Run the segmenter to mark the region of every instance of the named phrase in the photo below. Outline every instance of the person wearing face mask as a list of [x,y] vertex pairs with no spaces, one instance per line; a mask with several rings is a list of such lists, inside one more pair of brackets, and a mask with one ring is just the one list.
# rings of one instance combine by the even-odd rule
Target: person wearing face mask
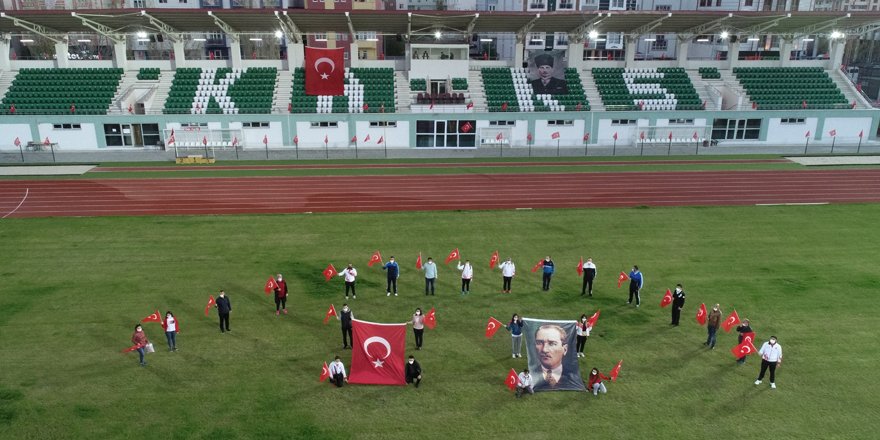
[[530,373],[528,368],[524,368],[518,376],[518,384],[517,384],[515,397],[519,398],[525,393],[534,394],[534,390]]
[[[737,332],[739,333],[738,338],[738,343],[740,344],[743,342],[745,334],[754,332],[750,326],[750,322],[749,319],[743,319],[740,324],[736,328]],[[737,364],[742,365],[746,362],[746,355],[737,360]]]
[[288,292],[287,282],[283,279],[282,274],[278,273],[276,279],[276,286],[274,290],[275,295],[275,299],[276,309],[275,315],[278,317],[282,308],[285,315],[288,313],[286,307],[286,303]]
[[550,256],[546,256],[542,263],[542,287],[543,291],[549,291],[550,287],[551,279],[554,272],[554,264]]
[[393,290],[394,296],[398,296],[397,287],[397,281],[399,277],[399,266],[394,257],[395,256],[391,256],[388,262],[381,268],[387,271],[387,279],[386,296],[391,296]]
[[775,380],[775,374],[777,366],[782,364],[782,348],[780,344],[778,344],[776,336],[771,336],[768,342],[764,343],[759,351],[759,355],[761,355],[762,361],[759,375],[755,382],[755,386],[761,384],[767,370],[769,369],[770,373],[770,385],[771,389],[776,389]]
[[144,359],[145,353],[145,347],[149,342],[145,334],[141,325],[137,324],[134,329],[134,332],[131,338],[131,342],[137,347],[136,349],[139,355],[140,365],[143,367],[147,365]]
[[416,350],[420,350],[422,345],[423,340],[424,328],[424,316],[422,312],[421,308],[417,308],[412,316],[411,322],[413,326],[413,329],[415,338]]
[[165,319],[161,321],[162,326],[165,331],[166,337],[170,351],[177,352],[176,343],[176,335],[179,331],[179,323],[171,311],[166,311]]
[[591,258],[588,258],[582,267],[583,271],[583,283],[581,296],[588,294],[592,298],[593,283],[597,274],[597,269]]
[[469,260],[465,260],[464,264],[458,263],[457,267],[460,272],[461,270],[461,295],[468,295],[469,293],[470,282],[471,282],[473,275],[473,268]]
[[343,343],[344,344],[343,349],[350,349],[349,340],[353,346],[352,325],[352,319],[354,319],[353,313],[347,304],[343,304],[343,306],[337,317],[341,324]]
[[521,353],[522,341],[522,330],[524,323],[515,312],[512,316],[511,321],[507,324],[506,329],[511,333],[512,343],[512,358],[522,357]]
[[629,299],[627,304],[631,304],[634,298],[635,299],[637,309],[640,305],[640,291],[643,286],[643,276],[639,269],[638,265],[634,265],[629,275],[630,280],[629,293]]
[[406,383],[411,383],[417,388],[418,388],[422,379],[422,371],[419,363],[415,360],[414,356],[410,355],[407,362],[405,366],[405,371]]
[[432,258],[428,256],[427,262],[421,267],[425,274],[425,295],[427,296],[429,293],[429,287],[430,289],[430,295],[434,296],[435,292],[435,283],[437,276],[437,267]]
[[341,361],[339,356],[335,356],[334,361],[330,363],[329,370],[331,382],[338,387],[342,387],[347,381],[347,377],[344,365]]
[[345,269],[337,275],[344,278],[345,282],[345,299],[348,300],[349,292],[351,292],[353,298],[356,299],[356,293],[355,286],[357,274],[357,270],[349,263],[346,269]]
[[680,317],[682,309],[685,303],[686,295],[683,289],[681,284],[677,284],[672,296],[673,297],[671,315],[672,313],[671,321],[670,325],[675,326],[679,326]]
[[587,324],[588,319],[586,314],[582,314],[578,323],[577,324],[577,344],[576,349],[577,353],[577,357],[585,357],[585,354],[583,352],[588,336],[589,337],[592,327]]
[[610,380],[610,378],[603,375],[598,369],[594,367],[589,374],[588,379],[587,389],[592,391],[594,396],[598,396],[599,392],[606,394],[607,390],[602,380]]
[[227,331],[231,331],[229,327],[229,317],[231,310],[231,303],[230,299],[226,296],[224,290],[220,290],[219,295],[215,302],[215,307],[217,308],[218,312],[221,334]]
[[704,345],[708,346],[712,349],[714,349],[716,344],[716,337],[717,331],[720,325],[722,314],[719,304],[715,304],[707,317],[707,330],[708,334],[706,343]]
[[499,269],[501,270],[503,279],[502,293],[510,293],[512,279],[515,275],[515,265],[509,256],[508,259],[504,262],[499,265]]

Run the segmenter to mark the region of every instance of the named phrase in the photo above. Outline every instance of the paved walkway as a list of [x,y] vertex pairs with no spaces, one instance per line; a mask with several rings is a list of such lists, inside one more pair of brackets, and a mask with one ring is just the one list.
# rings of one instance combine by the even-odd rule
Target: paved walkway
[[70,165],[68,166],[4,166],[0,167],[0,176],[34,176],[57,175],[82,175],[96,167],[92,165]]
[[820,166],[853,165],[880,165],[880,156],[821,156],[817,157],[787,157],[787,159],[805,166]]

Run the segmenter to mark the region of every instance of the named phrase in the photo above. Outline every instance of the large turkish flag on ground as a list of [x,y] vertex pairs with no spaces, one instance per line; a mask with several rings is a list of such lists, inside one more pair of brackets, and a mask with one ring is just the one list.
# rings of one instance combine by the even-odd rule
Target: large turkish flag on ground
[[343,95],[344,85],[344,70],[345,66],[343,57],[344,49],[330,49],[305,47],[305,90],[307,95]]
[[353,341],[350,383],[363,384],[405,385],[404,365],[405,361],[405,344],[406,324],[385,324],[368,322],[354,319],[352,323],[353,331]]

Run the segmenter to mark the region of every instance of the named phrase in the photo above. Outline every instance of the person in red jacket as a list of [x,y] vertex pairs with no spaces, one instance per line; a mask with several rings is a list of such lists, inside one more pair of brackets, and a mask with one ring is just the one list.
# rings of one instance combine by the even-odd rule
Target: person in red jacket
[[597,397],[599,390],[604,394],[608,392],[602,380],[610,380],[610,378],[603,375],[598,369],[594,367],[589,375],[588,380],[587,389],[592,391],[593,395]]
[[137,350],[139,354],[140,362],[140,366],[146,366],[146,362],[144,361],[145,347],[149,342],[145,334],[141,325],[137,324],[135,327],[135,331],[131,338],[132,343],[137,346]]
[[277,317],[282,309],[285,315],[288,313],[286,307],[286,301],[288,292],[288,288],[286,283],[283,279],[282,275],[279,273],[276,279],[276,286],[274,290],[275,294],[275,298],[276,310],[275,314]]
[[179,331],[179,322],[176,318],[171,311],[167,311],[165,317],[161,322],[162,326],[165,331],[166,337],[170,351],[177,352],[176,343],[176,335]]

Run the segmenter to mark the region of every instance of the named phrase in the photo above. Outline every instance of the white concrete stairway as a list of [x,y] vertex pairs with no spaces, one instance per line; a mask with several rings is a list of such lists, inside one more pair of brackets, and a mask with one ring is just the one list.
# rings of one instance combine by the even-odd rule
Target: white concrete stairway
[[591,70],[588,69],[580,71],[581,82],[587,99],[589,103],[591,111],[606,111],[600,94],[593,78]]
[[0,101],[5,96],[9,88],[17,75],[17,71],[0,71]]
[[698,71],[692,70],[686,70],[686,73],[691,81],[693,86],[697,93],[701,102],[706,104],[706,109],[712,110],[713,106],[713,100],[708,91],[707,90],[707,86],[717,86],[722,84],[720,80],[717,79],[713,80],[706,80],[702,78]]
[[394,76],[395,98],[396,111],[399,113],[407,113],[411,112],[411,103],[412,103],[410,86],[409,81],[405,73],[401,71],[395,71]]
[[292,72],[283,70],[279,70],[277,73],[272,108],[272,113],[279,113],[284,114],[288,113],[288,107],[291,102],[292,96],[292,80],[293,82]]
[[726,110],[752,110],[752,102],[745,90],[731,70],[725,70],[719,69],[722,84],[729,86],[733,91],[742,96],[742,103],[739,108],[735,108],[723,109]]
[[842,92],[849,103],[856,102],[856,109],[868,109],[872,107],[862,94],[858,92],[858,91],[849,79],[841,72],[837,69],[826,71],[832,80]]
[[164,71],[160,72],[159,82],[153,97],[152,102],[149,108],[145,108],[145,114],[161,114],[164,108],[166,99],[167,99],[175,73],[175,71]]
[[473,101],[474,105],[472,110],[475,112],[487,112],[487,104],[481,72],[477,70],[470,70],[468,78],[468,93],[470,101]]
[[122,108],[120,101],[138,81],[136,76],[137,72],[124,72],[122,76],[118,87],[109,107],[107,114],[110,115],[119,115],[128,113],[127,108]]

